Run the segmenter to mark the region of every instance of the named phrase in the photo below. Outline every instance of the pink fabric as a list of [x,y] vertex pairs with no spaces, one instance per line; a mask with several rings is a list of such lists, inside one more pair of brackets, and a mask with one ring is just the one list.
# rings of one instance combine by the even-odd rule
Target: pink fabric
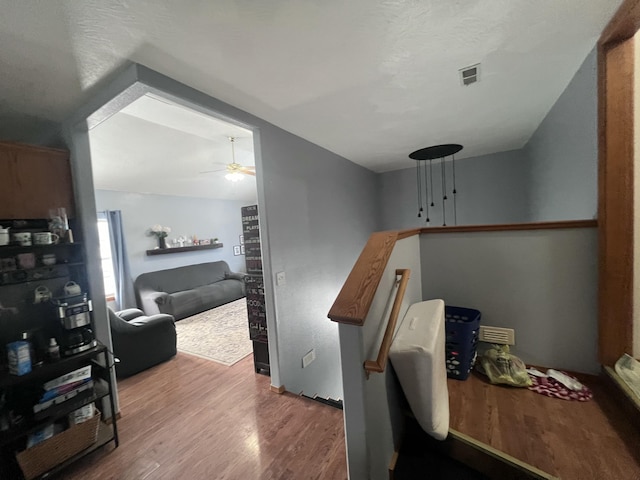
[[[571,390],[553,378],[543,378],[528,374],[532,381],[532,385],[528,387],[530,390],[543,395],[555,398],[559,398],[565,400],[589,401],[593,398],[593,394],[589,388],[583,385],[582,390],[578,391]],[[570,376],[565,372],[561,372],[563,373],[575,379],[575,377]]]

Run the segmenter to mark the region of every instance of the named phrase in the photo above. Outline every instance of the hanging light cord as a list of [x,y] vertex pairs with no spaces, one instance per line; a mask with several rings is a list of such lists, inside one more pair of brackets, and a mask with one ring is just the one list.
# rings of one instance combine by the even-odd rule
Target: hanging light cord
[[428,225],[430,221],[429,210],[429,191],[427,177],[427,170],[426,163],[423,167],[424,175],[425,193],[426,215],[426,222]]
[[446,194],[446,173],[445,164],[445,160],[444,156],[441,160],[442,183],[443,200],[447,200],[448,198]]
[[417,173],[416,171],[417,182],[418,204],[419,207],[417,216],[420,218],[422,216],[421,212],[423,211],[422,203],[423,205],[422,198],[422,184],[420,167],[421,161],[417,161],[416,164]]
[[455,158],[455,153],[452,157],[453,182],[454,214],[454,224],[457,225],[457,204],[456,197],[457,193],[456,184],[456,179]]
[[441,160],[441,173],[442,185],[443,203],[442,207],[443,211],[443,226],[446,226],[446,217],[445,204],[447,199],[446,190],[446,172],[444,163],[445,161],[444,156]]
[[433,186],[433,178],[432,163],[432,159],[429,159],[429,168],[430,184],[431,198],[431,202],[430,206],[434,208],[435,205],[433,201],[433,191],[434,193]]

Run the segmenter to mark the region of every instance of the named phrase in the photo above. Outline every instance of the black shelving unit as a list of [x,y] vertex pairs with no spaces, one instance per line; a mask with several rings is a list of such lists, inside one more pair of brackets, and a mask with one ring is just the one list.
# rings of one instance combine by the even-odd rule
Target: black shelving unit
[[32,252],[48,252],[67,247],[78,247],[82,246],[82,242],[61,242],[63,243],[40,244],[34,244],[27,246],[11,243],[7,245],[0,246],[0,257],[3,257],[8,251],[8,255],[12,254]]
[[[74,281],[82,286],[83,290],[88,290],[83,241],[71,243],[63,243],[25,246],[14,244],[0,246],[0,304],[3,308],[0,312],[0,374],[6,366],[6,344],[20,338],[21,332],[39,332],[38,346],[40,350],[47,347],[43,343],[56,333],[52,331],[55,322],[52,307],[47,303],[35,303],[34,292],[40,286],[46,287],[55,298],[64,295],[64,285],[69,281]],[[26,253],[34,254],[35,263],[33,268],[20,268],[18,255]],[[53,265],[44,265],[42,255],[54,253],[56,261]],[[7,259],[13,259],[12,269],[7,263]]]
[[21,376],[10,375],[7,371],[0,373],[0,393],[13,391],[27,392],[53,379],[87,365],[91,365],[94,387],[63,402],[55,404],[35,414],[31,405],[25,405],[19,413],[23,420],[5,430],[0,430],[0,478],[21,478],[21,472],[14,453],[23,449],[28,435],[43,427],[63,418],[83,406],[96,402],[100,403],[99,410],[104,413],[108,410],[112,413],[109,425],[100,421],[97,441],[89,447],[44,473],[39,478],[47,478],[82,457],[113,441],[117,448],[119,443],[115,410],[114,390],[110,374],[113,366],[109,364],[108,348],[100,344],[95,347],[82,353],[34,368],[31,373]]
[[[15,259],[18,255],[26,253],[33,253],[37,263],[33,268],[20,268],[17,264],[15,269],[0,268],[0,286],[36,282],[41,282],[71,275],[73,269],[84,267],[82,243],[61,243],[59,244],[23,246],[19,245],[12,245],[0,246],[0,259],[13,257]],[[49,265],[44,265],[40,257],[44,254],[56,254],[56,263]]]

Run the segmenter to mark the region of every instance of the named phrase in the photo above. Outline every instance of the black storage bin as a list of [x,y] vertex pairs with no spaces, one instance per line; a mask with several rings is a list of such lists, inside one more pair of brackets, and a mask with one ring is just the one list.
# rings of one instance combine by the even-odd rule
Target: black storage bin
[[448,377],[461,380],[466,380],[475,362],[481,315],[480,311],[468,308],[451,306],[445,306],[446,348],[446,365]]

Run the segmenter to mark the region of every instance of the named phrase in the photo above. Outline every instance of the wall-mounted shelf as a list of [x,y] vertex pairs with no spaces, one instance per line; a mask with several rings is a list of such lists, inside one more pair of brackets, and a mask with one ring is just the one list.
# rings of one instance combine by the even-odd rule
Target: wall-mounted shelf
[[149,256],[153,255],[157,255],[177,253],[203,250],[214,249],[223,247],[223,243],[213,243],[215,244],[203,245],[197,245],[191,246],[160,249],[147,250],[146,253]]

